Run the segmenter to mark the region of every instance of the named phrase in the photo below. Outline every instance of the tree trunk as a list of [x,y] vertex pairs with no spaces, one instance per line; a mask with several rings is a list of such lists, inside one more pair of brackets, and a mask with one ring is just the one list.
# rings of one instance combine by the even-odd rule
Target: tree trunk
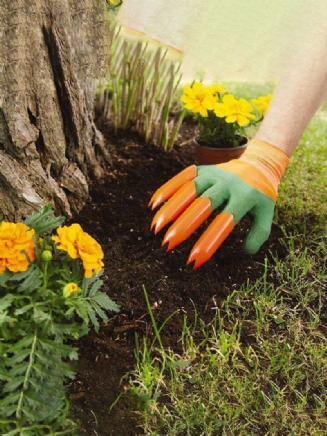
[[19,220],[51,201],[57,213],[70,217],[81,209],[89,197],[88,186],[91,177],[101,177],[104,162],[111,162],[104,147],[102,136],[93,122],[93,77],[103,75],[104,71],[108,23],[105,14],[105,0],[0,0],[0,6],[0,215],[7,220]]

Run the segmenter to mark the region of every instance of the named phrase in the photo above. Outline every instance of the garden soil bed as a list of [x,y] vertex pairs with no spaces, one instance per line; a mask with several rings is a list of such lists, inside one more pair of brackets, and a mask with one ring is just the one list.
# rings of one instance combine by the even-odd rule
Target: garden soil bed
[[153,338],[153,331],[148,313],[143,290],[145,286],[151,304],[158,306],[154,309],[155,321],[160,325],[173,313],[177,311],[164,328],[162,334],[164,345],[179,350],[182,325],[184,314],[192,321],[195,307],[200,318],[207,322],[212,320],[215,307],[219,306],[228,295],[247,281],[253,282],[262,277],[264,257],[270,251],[283,257],[284,250],[279,243],[281,232],[277,227],[273,227],[270,239],[255,256],[246,256],[240,247],[251,222],[246,219],[236,228],[211,260],[195,271],[186,262],[190,250],[203,228],[169,254],[161,244],[165,229],[156,236],[149,229],[154,214],[147,206],[154,191],[170,178],[187,166],[194,163],[195,158],[192,146],[186,141],[194,136],[194,127],[185,124],[173,150],[166,152],[144,142],[135,135],[123,133],[116,135],[107,126],[102,125],[101,129],[112,157],[112,165],[108,166],[105,177],[100,181],[93,181],[90,194],[91,198],[75,220],[102,245],[105,254],[104,285],[103,290],[122,307],[119,314],[111,314],[108,325],[102,325],[98,333],[93,331],[77,343],[80,356],[77,379],[68,387],[73,409],[81,425],[80,436],[131,436],[144,434],[138,426],[140,415],[129,396],[124,394],[109,413],[110,407],[127,385],[124,375],[133,369],[135,362],[134,352],[136,335]]

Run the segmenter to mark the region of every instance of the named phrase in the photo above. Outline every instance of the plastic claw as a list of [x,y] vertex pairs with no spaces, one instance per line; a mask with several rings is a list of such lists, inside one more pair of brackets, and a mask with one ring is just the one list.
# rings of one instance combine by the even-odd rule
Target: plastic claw
[[168,243],[168,247],[167,251],[170,251],[186,239],[209,217],[211,212],[212,212],[210,199],[206,197],[199,197],[194,201],[174,223],[168,230],[163,240],[162,245],[164,245]]
[[188,259],[187,264],[189,264],[194,261],[193,269],[197,269],[199,267],[205,262],[210,259],[215,252],[220,246],[232,231],[234,227],[234,218],[232,214],[228,212],[223,212],[215,217],[215,218],[201,236],[192,249]]
[[151,230],[154,229],[155,235],[167,224],[179,217],[184,210],[195,200],[196,196],[196,191],[195,184],[193,179],[182,186],[161,208],[156,214],[153,219],[151,226]]
[[187,182],[194,179],[197,174],[197,169],[195,165],[191,165],[179,173],[163,185],[158,189],[156,191],[153,195],[149,203],[149,207],[153,209],[172,196],[176,192]]

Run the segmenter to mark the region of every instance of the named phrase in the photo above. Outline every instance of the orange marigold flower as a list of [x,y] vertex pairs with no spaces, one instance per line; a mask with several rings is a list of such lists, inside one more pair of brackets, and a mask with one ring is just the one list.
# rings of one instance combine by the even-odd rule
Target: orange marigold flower
[[0,275],[7,269],[12,272],[26,271],[29,265],[29,263],[35,259],[35,244],[33,238],[34,230],[29,228],[28,226],[23,223],[12,223],[3,221],[0,225]]
[[85,273],[84,276],[88,278],[92,277],[92,272],[99,273],[104,265],[102,260],[104,256],[101,246],[88,233],[84,232],[79,224],[73,224],[70,226],[64,226],[57,229],[58,236],[53,236],[52,240],[58,244],[57,248],[67,252],[71,258],[76,259],[78,258],[82,260]]

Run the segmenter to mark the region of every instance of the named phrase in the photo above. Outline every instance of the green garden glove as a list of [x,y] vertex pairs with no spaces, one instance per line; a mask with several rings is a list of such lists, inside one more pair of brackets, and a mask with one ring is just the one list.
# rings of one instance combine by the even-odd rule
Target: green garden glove
[[268,239],[271,229],[279,182],[289,162],[288,156],[278,148],[262,141],[252,140],[241,157],[224,164],[203,166],[192,165],[171,179],[155,192],[150,202],[152,209],[169,199],[156,214],[152,222],[151,228],[157,233],[168,223],[176,220],[166,233],[162,245],[168,244],[168,252],[190,236],[210,215],[218,206],[225,205],[223,211],[217,215],[194,246],[186,263],[194,262],[194,270],[211,257],[231,232],[236,224],[249,212],[254,218],[252,227],[246,238],[244,245],[245,251],[251,254],[256,253],[263,243]]

